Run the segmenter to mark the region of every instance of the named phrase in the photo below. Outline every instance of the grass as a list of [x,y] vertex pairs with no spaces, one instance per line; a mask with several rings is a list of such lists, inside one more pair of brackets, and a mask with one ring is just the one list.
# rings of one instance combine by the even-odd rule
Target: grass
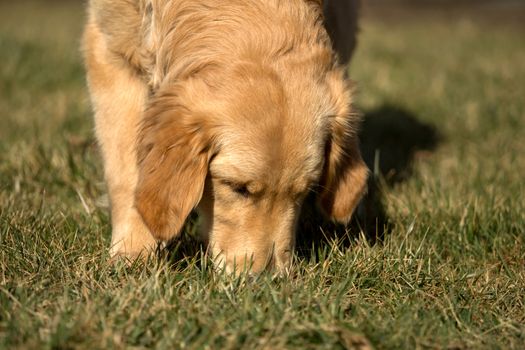
[[0,3],[0,242],[0,348],[102,348],[281,349],[410,349],[522,349],[525,343],[525,159],[523,155],[525,135],[525,49],[522,28],[475,20],[421,16],[395,21],[370,16],[364,19],[359,50],[351,67],[351,75],[359,84],[359,104],[366,116],[363,132],[363,152],[375,167],[381,195],[379,204],[389,223],[383,242],[372,245],[364,238],[353,240],[348,248],[334,242],[316,245],[311,257],[297,257],[292,273],[285,277],[234,278],[213,273],[206,259],[199,254],[178,260],[158,259],[129,267],[107,263],[110,229],[101,165],[94,139],[78,44],[83,14],[81,6],[73,2]]

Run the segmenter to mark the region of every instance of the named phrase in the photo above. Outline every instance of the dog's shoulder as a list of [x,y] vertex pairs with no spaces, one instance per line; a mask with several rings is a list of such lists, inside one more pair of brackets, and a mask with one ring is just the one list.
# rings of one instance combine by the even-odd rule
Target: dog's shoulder
[[122,58],[135,68],[139,70],[144,70],[147,63],[147,55],[145,45],[145,27],[149,25],[148,21],[151,10],[151,2],[148,0],[90,0],[88,13],[89,17],[88,21],[90,25],[94,26],[102,33],[107,47],[110,52]]

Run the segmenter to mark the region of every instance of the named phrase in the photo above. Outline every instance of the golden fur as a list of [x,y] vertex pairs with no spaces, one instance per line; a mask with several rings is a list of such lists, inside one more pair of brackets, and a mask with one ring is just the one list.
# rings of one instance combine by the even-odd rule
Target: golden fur
[[[321,210],[332,219],[346,224],[365,189],[368,170],[361,159],[356,132],[359,120],[351,110],[352,92],[332,47],[330,38],[323,24],[323,1],[291,0],[91,0],[84,38],[88,82],[95,111],[96,134],[101,147],[112,208],[112,255],[138,255],[153,249],[158,241],[166,241],[177,236],[191,211],[196,208],[202,216],[201,231],[217,261],[224,262],[229,269],[249,263],[255,272],[268,266],[285,267],[289,262],[294,243],[295,228],[304,198],[312,190],[317,190]],[[348,0],[336,0],[324,4],[326,19],[337,20],[337,2],[348,7]],[[346,42],[338,39],[337,25],[326,23],[336,47]],[[339,49],[341,61],[347,61],[351,51],[348,47]],[[354,45],[355,24],[351,24],[350,47]]]

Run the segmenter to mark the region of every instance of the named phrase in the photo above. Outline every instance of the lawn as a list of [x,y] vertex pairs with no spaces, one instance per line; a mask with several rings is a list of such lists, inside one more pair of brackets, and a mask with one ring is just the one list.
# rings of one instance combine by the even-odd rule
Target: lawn
[[524,26],[475,15],[443,16],[420,11],[415,15],[384,16],[385,11],[365,13],[358,50],[349,73],[359,86],[358,104],[365,116],[362,133],[363,152],[375,174],[366,222],[380,222],[377,232],[384,236],[375,242],[351,227],[347,244],[331,240],[314,244],[297,256],[289,276],[228,277],[213,272],[203,253],[185,254],[184,245],[169,257],[128,266],[108,263],[110,228],[100,157],[96,147],[79,46],[84,9],[78,2],[0,2],[0,348],[68,348],[311,349],[521,349],[525,348],[525,62]]

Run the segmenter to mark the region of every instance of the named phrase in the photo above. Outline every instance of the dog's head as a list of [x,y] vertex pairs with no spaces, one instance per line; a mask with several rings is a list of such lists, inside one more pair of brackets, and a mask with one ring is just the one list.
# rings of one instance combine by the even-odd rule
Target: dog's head
[[203,218],[201,230],[207,235],[213,255],[230,269],[248,264],[256,271],[272,265],[283,267],[287,265],[293,249],[296,223],[304,200],[310,191],[316,191],[321,209],[330,219],[343,223],[348,222],[366,186],[367,170],[360,155],[356,133],[358,118],[351,112],[351,92],[339,68],[298,69],[284,73],[260,64],[241,63],[221,75],[206,79],[191,79],[181,84],[168,86],[159,90],[147,112],[138,147],[140,176],[136,194],[136,206],[153,235],[165,241],[176,235],[193,209],[198,208]]

